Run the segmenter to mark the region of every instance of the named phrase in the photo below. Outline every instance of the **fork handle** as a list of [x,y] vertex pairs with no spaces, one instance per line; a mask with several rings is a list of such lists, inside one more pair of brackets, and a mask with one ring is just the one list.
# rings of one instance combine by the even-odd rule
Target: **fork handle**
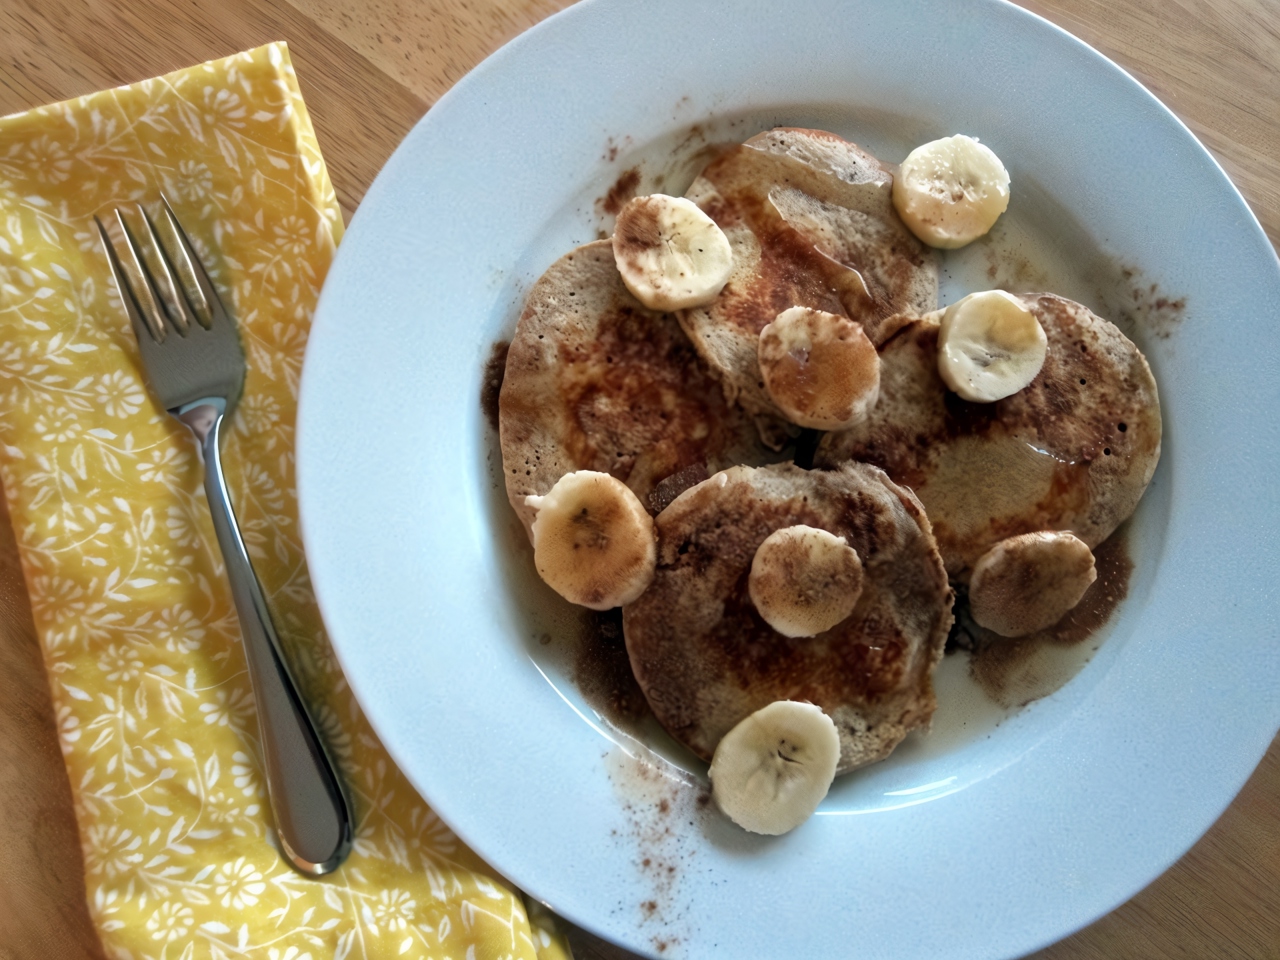
[[292,865],[304,873],[318,876],[334,870],[346,857],[352,844],[352,823],[349,808],[333,764],[303,704],[282,652],[270,613],[241,536],[221,466],[219,442],[226,402],[211,398],[186,405],[177,414],[199,439],[205,466],[205,487],[216,535],[224,560],[242,631],[243,643],[256,704],[270,801],[283,852]]

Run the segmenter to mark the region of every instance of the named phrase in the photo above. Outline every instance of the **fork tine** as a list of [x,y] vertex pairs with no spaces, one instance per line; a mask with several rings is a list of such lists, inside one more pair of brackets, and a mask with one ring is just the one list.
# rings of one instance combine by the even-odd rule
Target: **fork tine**
[[[199,295],[200,304],[196,304],[194,298],[189,298],[189,303],[204,327],[210,327],[213,311],[210,305],[195,264],[197,260],[190,248],[188,239],[182,230],[165,195],[160,193],[166,219],[177,242],[177,257],[185,271],[183,275],[184,279],[189,277],[196,286],[195,293]],[[191,292],[184,284],[184,289]]]
[[136,338],[142,346],[144,334],[157,343],[164,342],[166,333],[163,327],[154,328],[149,320],[145,315],[138,302],[107,231],[99,217],[95,214],[94,219],[99,231],[120,296],[130,320]]
[[175,268],[167,249],[160,239],[152,219],[143,205],[139,202],[138,209],[142,216],[150,240],[157,252],[160,268],[174,295],[174,299],[180,317],[170,317],[184,336],[199,320],[189,300],[185,285],[176,274]]
[[161,192],[161,198],[168,221],[178,241],[187,264],[198,285],[204,300],[210,322],[209,327],[222,323],[229,323],[229,320],[206,271],[179,222],[166,196]]
[[167,314],[158,290],[148,268],[142,258],[136,239],[123,216],[121,209],[116,207],[115,212],[118,223],[123,233],[124,241],[135,266],[147,289],[153,310],[148,311],[141,302],[141,298],[136,298],[139,306],[151,322],[153,329],[160,329],[168,332],[169,328],[183,335],[184,332],[171,321],[166,325]]

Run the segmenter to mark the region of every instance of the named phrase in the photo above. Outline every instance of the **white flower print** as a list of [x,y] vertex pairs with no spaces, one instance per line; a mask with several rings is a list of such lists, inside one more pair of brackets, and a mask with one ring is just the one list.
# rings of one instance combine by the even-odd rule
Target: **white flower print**
[[86,609],[85,592],[81,586],[72,580],[55,576],[40,575],[33,578],[30,583],[30,597],[34,619],[41,625],[59,626],[65,622],[79,619]]
[[215,824],[226,825],[240,819],[245,815],[245,811],[238,804],[235,798],[230,796],[223,791],[219,790],[206,796],[202,814]]
[[121,370],[117,370],[104,375],[95,385],[94,390],[96,402],[108,416],[122,418],[130,417],[138,412],[145,399],[142,387],[138,381]]
[[303,256],[312,244],[314,230],[300,217],[290,216],[272,225],[272,231],[276,245],[286,254],[293,256]]
[[139,569],[146,568],[158,575],[156,579],[173,573],[175,567],[189,565],[194,561],[189,553],[179,553],[174,550],[172,544],[156,539],[147,539],[141,544],[138,557],[139,561]]
[[170,942],[186,936],[194,923],[194,915],[191,909],[181,904],[170,901],[162,904],[147,921],[146,927],[153,939]]
[[421,816],[413,816],[412,821],[421,820],[417,835],[411,837],[409,843],[410,847],[419,851],[429,860],[441,856],[447,857],[453,855],[457,847],[457,837],[448,826],[444,824],[432,810],[423,807]]
[[391,933],[399,933],[404,931],[409,923],[415,920],[416,902],[409,893],[399,889],[383,889],[379,894],[377,901],[371,907],[365,906],[364,910],[366,923],[376,930]]
[[223,726],[230,726],[234,729],[243,729],[251,718],[250,716],[253,706],[252,696],[248,690],[237,687],[228,692],[224,689],[220,689],[215,692],[214,702],[205,702],[200,704],[199,709],[204,715],[205,723]]
[[269,432],[280,421],[280,404],[275,398],[268,395],[246,396],[236,409],[235,422],[237,432],[246,435],[257,435]]
[[191,459],[188,453],[178,448],[170,446],[162,450],[152,450],[147,461],[138,463],[137,468],[140,481],[159,483],[170,489],[178,487],[188,471]]
[[25,151],[24,162],[34,170],[39,181],[46,184],[55,184],[64,182],[69,178],[72,165],[72,158],[65,148],[46,134],[30,142]]
[[139,851],[143,838],[128,829],[122,829],[114,825],[95,824],[88,829],[83,843],[86,873],[92,876],[105,876],[108,880],[121,875],[143,861],[143,854]]
[[239,910],[256,904],[266,887],[263,874],[242,856],[233,863],[226,863],[215,875],[215,893],[223,907]]
[[144,664],[137,652],[127,646],[111,644],[98,662],[99,669],[103,671],[109,681],[119,683],[127,683],[141,674],[144,668]]
[[213,176],[207,164],[192,160],[184,160],[179,163],[177,181],[173,190],[181,200],[192,202],[203,200],[211,196],[213,189]]
[[246,110],[238,94],[224,88],[215,88],[210,86],[203,89],[203,119],[210,128],[226,127],[243,128]]
[[206,633],[205,628],[191,610],[178,606],[174,606],[161,611],[154,628],[154,642],[163,646],[166,650],[182,653],[191,653],[199,648]]
[[41,439],[49,443],[65,444],[78,438],[85,427],[79,415],[65,408],[59,408],[43,412],[33,424],[33,430],[37,432]]
[[97,600],[90,602],[84,588],[71,579],[39,575],[30,580],[30,596],[33,615],[47,649],[54,650],[80,638],[101,635],[99,628],[105,620],[117,615],[106,611],[105,603]]
[[274,342],[273,346],[275,351],[284,358],[295,359],[300,361],[305,351],[306,336],[305,330],[294,324],[278,324],[273,327],[272,331]]

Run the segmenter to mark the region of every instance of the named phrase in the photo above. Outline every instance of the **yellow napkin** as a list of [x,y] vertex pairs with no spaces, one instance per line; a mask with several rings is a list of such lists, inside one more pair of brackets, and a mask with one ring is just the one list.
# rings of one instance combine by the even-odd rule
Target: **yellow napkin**
[[[347,687],[323,633],[304,563],[293,488],[296,390],[311,313],[343,227],[340,213],[284,44],[272,46],[0,120],[0,466],[45,657],[82,840],[89,904],[109,956],[124,958],[298,960],[347,957],[552,958],[568,954],[549,928],[531,929],[522,903],[431,813],[384,752]],[[246,389],[223,448],[235,508],[286,648],[353,795],[357,825],[354,850],[345,867],[320,881],[299,877],[278,857],[261,775],[256,720],[238,629],[201,486],[201,467],[189,432],[154,405],[145,388],[132,336],[90,217],[130,200],[155,202],[161,189],[169,196],[239,325],[249,364]]]

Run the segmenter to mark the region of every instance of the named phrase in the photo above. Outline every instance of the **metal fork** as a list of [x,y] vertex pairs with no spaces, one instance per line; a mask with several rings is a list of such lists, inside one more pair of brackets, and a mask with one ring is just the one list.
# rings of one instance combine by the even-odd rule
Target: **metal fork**
[[[240,396],[245,376],[245,360],[238,334],[166,198],[162,197],[164,213],[174,240],[169,249],[162,243],[151,217],[139,203],[138,208],[152,252],[153,271],[119,207],[114,212],[123,238],[122,247],[133,269],[132,280],[101,220],[94,216],[137,341],[152,396],[196,435],[205,467],[205,490],[238,614],[257,709],[270,800],[281,845],[288,860],[302,872],[318,876],[332,871],[345,859],[353,841],[350,811],[333,763],[308,714],[284,659],[265,599],[240,534],[222,469],[219,450],[220,429]],[[154,273],[160,274],[171,296],[162,298]]]

